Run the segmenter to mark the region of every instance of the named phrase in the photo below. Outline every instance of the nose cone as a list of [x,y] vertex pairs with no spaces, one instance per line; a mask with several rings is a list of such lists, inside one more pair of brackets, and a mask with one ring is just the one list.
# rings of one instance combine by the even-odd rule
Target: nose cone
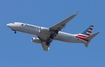
[[8,24],[5,26],[10,27],[11,27],[11,24]]

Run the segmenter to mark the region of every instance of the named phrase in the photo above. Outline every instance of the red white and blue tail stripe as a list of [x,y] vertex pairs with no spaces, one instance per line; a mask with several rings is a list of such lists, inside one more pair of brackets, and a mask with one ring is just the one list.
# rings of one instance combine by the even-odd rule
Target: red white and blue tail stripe
[[87,29],[82,32],[81,34],[86,34],[84,35],[90,36],[92,32],[94,26],[92,25],[90,25]]
[[88,37],[92,34],[93,27],[95,26],[91,25],[88,27],[88,28],[81,33],[76,36],[76,38],[78,38],[84,40],[85,42],[89,42],[90,41],[85,38]]
[[87,48],[88,46],[88,45],[91,39],[93,38],[98,34],[100,33],[98,32],[97,32],[93,34],[92,33],[93,27],[95,26],[91,25],[88,27],[88,28],[81,33],[76,36],[76,38],[78,38],[84,41],[84,44]]

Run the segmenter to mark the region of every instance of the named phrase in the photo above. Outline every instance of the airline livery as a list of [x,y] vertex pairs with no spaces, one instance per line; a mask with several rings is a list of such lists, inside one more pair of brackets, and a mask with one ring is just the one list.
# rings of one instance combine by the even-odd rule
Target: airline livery
[[92,34],[92,31],[94,26],[92,25],[91,25],[85,30],[81,33],[77,34],[72,34],[60,31],[63,30],[61,29],[65,27],[68,22],[76,16],[78,12],[76,12],[76,13],[72,15],[64,20],[53,26],[49,28],[38,26],[25,23],[19,22],[15,22],[7,24],[7,26],[13,30],[15,34],[17,31],[18,31],[34,35],[38,36],[36,37],[38,38],[33,37],[32,40],[32,42],[39,43],[41,44],[43,49],[46,51],[48,51],[50,46],[50,44],[53,40],[57,40],[65,42],[78,43],[84,43],[85,46],[88,47],[88,45],[91,39],[96,36],[99,32]]

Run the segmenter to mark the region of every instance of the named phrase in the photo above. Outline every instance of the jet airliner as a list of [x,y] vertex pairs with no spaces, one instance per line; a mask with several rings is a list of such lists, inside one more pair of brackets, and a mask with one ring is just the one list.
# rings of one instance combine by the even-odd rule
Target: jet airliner
[[46,51],[48,51],[50,46],[50,44],[53,40],[57,40],[65,42],[78,43],[84,43],[85,46],[88,47],[88,45],[91,39],[96,36],[99,32],[97,32],[93,34],[92,35],[92,30],[94,26],[92,25],[91,25],[85,30],[81,33],[77,34],[72,34],[64,32],[61,31],[63,27],[64,28],[66,25],[66,24],[76,16],[78,12],[76,12],[76,13],[72,15],[64,20],[49,28],[38,26],[30,24],[19,22],[13,22],[6,25],[15,32],[13,33],[16,33],[18,31],[34,35],[38,36],[36,37],[38,38],[34,37],[32,38],[32,42],[38,43],[42,45],[42,48]]

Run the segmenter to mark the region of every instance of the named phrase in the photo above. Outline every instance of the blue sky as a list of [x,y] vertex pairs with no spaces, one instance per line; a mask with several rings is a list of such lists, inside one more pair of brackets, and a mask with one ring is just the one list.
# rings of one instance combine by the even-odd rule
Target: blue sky
[[[0,44],[0,67],[43,67],[41,66],[48,67],[104,67],[105,65],[105,44],[104,40],[105,32],[104,30],[105,26],[105,0],[0,0],[0,32],[1,30],[0,37],[1,35]],[[32,43],[31,40],[34,35],[27,34],[19,32],[16,33],[18,34],[14,34],[6,25],[8,23],[16,21],[33,24],[41,26],[50,27],[61,21],[77,11],[79,10],[79,12],[77,16],[67,24],[67,26],[61,31],[64,31],[70,33],[80,33],[90,25],[94,25],[94,28],[93,33],[97,32],[98,31],[101,33],[98,35],[92,40],[87,48],[82,44],[67,43],[58,41],[53,41],[51,44],[51,49],[47,52],[43,51],[43,50],[40,44]]]

